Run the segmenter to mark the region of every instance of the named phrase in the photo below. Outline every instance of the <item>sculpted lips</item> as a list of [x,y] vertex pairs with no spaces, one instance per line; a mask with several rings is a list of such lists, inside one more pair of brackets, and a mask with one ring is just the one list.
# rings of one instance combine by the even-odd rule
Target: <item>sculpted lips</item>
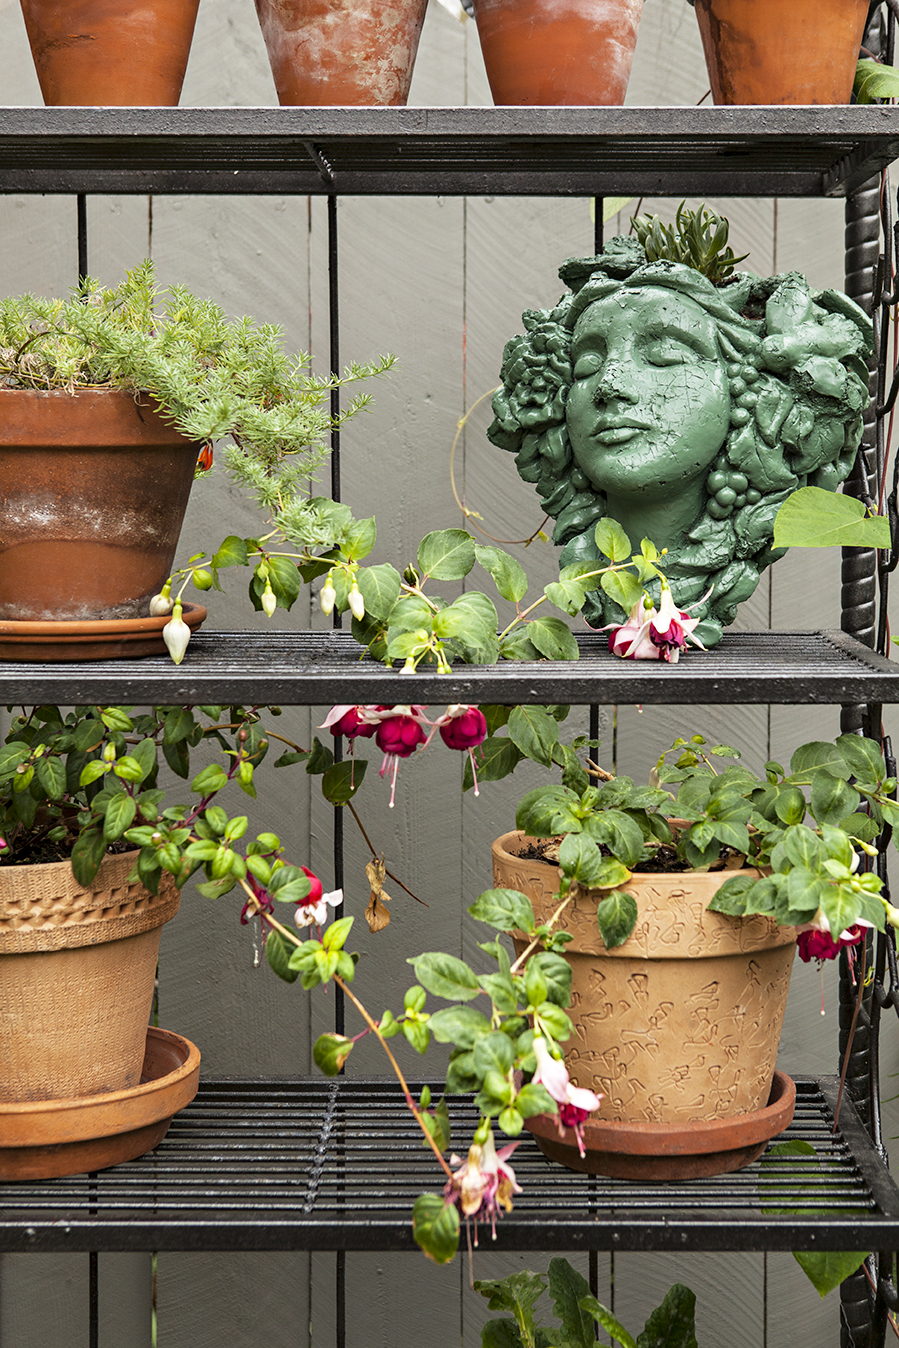
[[610,445],[622,444],[627,442],[643,431],[651,429],[651,424],[642,420],[630,419],[620,419],[610,420],[604,419],[599,422],[597,430],[594,434],[594,438],[603,444]]

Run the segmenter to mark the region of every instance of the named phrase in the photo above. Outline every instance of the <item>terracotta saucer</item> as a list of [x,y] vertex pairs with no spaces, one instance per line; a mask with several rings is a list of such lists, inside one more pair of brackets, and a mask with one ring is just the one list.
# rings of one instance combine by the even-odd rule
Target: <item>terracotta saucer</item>
[[545,1156],[579,1172],[640,1181],[682,1180],[728,1173],[746,1166],[761,1155],[769,1141],[785,1129],[793,1118],[796,1095],[795,1083],[783,1073],[776,1070],[767,1106],[753,1113],[729,1118],[683,1124],[588,1121],[584,1124],[585,1158],[580,1157],[573,1131],[564,1128],[561,1138],[555,1121],[541,1114],[525,1122]]
[[165,1030],[149,1026],[141,1083],[127,1090],[70,1099],[0,1104],[0,1180],[17,1181],[53,1178],[103,1169],[143,1155],[161,1142],[174,1115],[194,1098],[199,1083],[200,1052],[189,1040]]
[[[75,621],[41,622],[0,620],[0,660],[19,661],[70,661],[126,658],[167,653],[161,631],[168,620],[168,616],[148,617],[102,621]],[[192,631],[196,630],[208,615],[203,605],[184,603],[182,618]]]

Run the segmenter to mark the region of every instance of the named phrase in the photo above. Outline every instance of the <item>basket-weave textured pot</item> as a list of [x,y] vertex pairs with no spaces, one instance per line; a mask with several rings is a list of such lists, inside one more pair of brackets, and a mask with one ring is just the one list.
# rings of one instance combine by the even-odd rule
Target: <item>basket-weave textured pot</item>
[[172,877],[165,872],[156,897],[141,885],[127,882],[138,853],[130,852],[104,858],[91,891],[76,883],[68,862],[21,866],[0,865],[0,1101],[52,1100],[95,1095],[134,1087],[140,1083],[162,925],[176,914],[181,899]]
[[[727,874],[636,875],[623,889],[635,896],[639,914],[635,931],[619,948],[606,950],[595,922],[601,891],[580,892],[559,925],[575,937],[565,950],[572,969],[572,1019],[575,1028],[565,1056],[572,1080],[603,1095],[598,1119],[642,1123],[706,1121],[752,1113],[768,1104],[795,949],[795,932],[761,916],[738,920],[707,911],[707,904]],[[496,885],[520,890],[530,898],[538,924],[549,919],[557,904],[558,871],[543,861],[522,859],[515,853],[532,840],[511,832],[493,843],[494,873]]]

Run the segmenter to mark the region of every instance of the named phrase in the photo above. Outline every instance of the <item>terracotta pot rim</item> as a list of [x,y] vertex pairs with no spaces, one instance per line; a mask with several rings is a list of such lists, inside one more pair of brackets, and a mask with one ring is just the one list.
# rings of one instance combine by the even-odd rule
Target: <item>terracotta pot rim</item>
[[[705,1121],[701,1120],[683,1124],[671,1123],[638,1123],[589,1119],[582,1125],[586,1150],[617,1152],[638,1156],[679,1156],[702,1155],[738,1149],[768,1141],[787,1127],[795,1111],[796,1089],[794,1081],[783,1072],[775,1070],[767,1105],[751,1113]],[[534,1134],[577,1149],[577,1139],[572,1129],[564,1128],[561,1136],[554,1120],[545,1115],[539,1115],[525,1121],[525,1127]]]
[[190,1039],[151,1025],[147,1031],[147,1053],[159,1048],[168,1049],[177,1061],[177,1067],[131,1088],[90,1096],[0,1104],[0,1178],[9,1179],[56,1177],[104,1167],[137,1157],[160,1142],[173,1116],[193,1099],[198,1089],[201,1055]]
[[[75,641],[87,637],[94,639],[110,636],[160,632],[168,622],[171,615],[149,616],[126,619],[37,621],[0,619],[0,642],[38,642]],[[184,601],[182,619],[190,627],[199,627],[208,615],[206,607]]]

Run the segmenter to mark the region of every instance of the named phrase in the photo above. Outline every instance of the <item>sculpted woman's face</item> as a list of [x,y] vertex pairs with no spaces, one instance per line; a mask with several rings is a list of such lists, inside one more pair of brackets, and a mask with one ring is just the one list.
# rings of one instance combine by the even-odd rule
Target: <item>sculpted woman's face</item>
[[620,515],[633,509],[638,495],[644,505],[654,502],[690,519],[677,520],[679,528],[690,527],[704,502],[704,480],[727,435],[731,403],[724,361],[719,351],[714,320],[694,301],[662,286],[620,291],[595,302],[577,319],[572,338],[573,384],[567,400],[566,421],[574,460],[593,487],[607,493],[611,515],[615,501],[622,502]]

